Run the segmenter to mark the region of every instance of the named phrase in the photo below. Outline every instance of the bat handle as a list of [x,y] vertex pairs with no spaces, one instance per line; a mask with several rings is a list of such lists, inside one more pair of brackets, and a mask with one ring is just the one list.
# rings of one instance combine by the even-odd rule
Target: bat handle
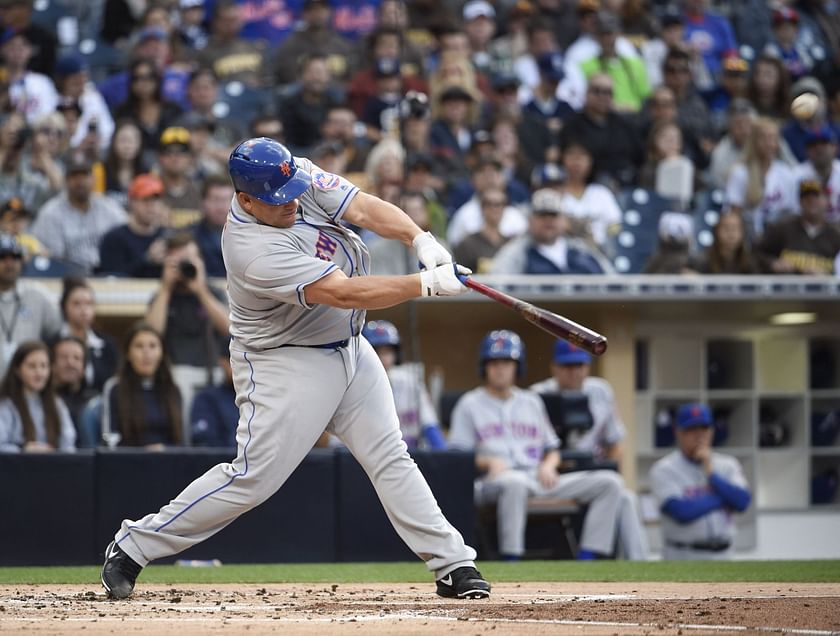
[[470,286],[468,283],[470,280],[468,276],[463,274],[458,273],[456,269],[456,275],[459,280],[463,285],[468,287]]

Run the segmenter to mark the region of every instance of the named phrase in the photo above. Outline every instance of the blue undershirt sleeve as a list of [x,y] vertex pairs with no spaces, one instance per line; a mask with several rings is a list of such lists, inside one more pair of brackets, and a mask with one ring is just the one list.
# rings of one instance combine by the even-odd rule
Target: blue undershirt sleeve
[[751,500],[751,493],[746,489],[736,485],[728,481],[718,474],[712,473],[709,478],[709,482],[713,489],[721,498],[725,505],[734,509],[739,512],[743,512],[748,507]]
[[693,521],[712,511],[722,507],[723,503],[722,497],[716,493],[708,493],[698,497],[688,498],[670,498],[665,501],[662,507],[662,511],[679,523],[688,523]]

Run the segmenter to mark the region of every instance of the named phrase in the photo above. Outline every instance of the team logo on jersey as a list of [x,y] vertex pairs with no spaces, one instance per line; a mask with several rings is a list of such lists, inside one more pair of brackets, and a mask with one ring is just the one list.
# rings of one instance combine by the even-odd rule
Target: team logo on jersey
[[327,191],[332,190],[338,187],[340,183],[339,177],[335,174],[323,172],[312,172],[312,182],[315,187],[323,191]]
[[288,161],[284,161],[280,164],[279,168],[283,175],[287,177],[291,177],[291,168]]
[[321,260],[332,261],[332,258],[336,252],[338,244],[335,240],[323,232],[319,231],[318,239],[317,239],[315,247],[315,256]]

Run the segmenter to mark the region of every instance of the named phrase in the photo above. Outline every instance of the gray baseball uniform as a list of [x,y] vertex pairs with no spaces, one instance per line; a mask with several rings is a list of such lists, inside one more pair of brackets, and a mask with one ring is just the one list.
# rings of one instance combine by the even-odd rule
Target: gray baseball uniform
[[[661,515],[661,526],[665,544],[663,553],[664,559],[729,559],[733,550],[712,551],[678,547],[672,544],[684,546],[714,542],[734,543],[736,528],[732,512],[724,508],[711,511],[689,523],[679,523],[666,514]],[[699,464],[691,461],[679,450],[675,450],[656,462],[651,469],[649,477],[650,485],[660,507],[669,499],[693,497],[711,492],[707,477]],[[743,488],[749,487],[738,460],[734,457],[713,452],[711,457],[712,471],[733,484]]]
[[184,550],[210,536],[272,495],[303,459],[326,428],[350,449],[371,479],[388,516],[401,537],[439,579],[460,566],[472,566],[475,553],[442,514],[426,482],[408,454],[401,433],[388,378],[374,350],[360,334],[366,312],[307,303],[305,287],[339,268],[349,277],[366,275],[369,271],[368,252],[357,234],[337,224],[359,189],[341,177],[324,172],[304,158],[295,158],[298,168],[312,173],[312,185],[299,198],[298,220],[285,230],[265,225],[243,211],[234,198],[222,239],[231,309],[231,360],[240,418],[236,436],[239,451],[232,463],[214,466],[158,512],[137,521],[125,520],[115,539],[122,549],[139,564]]
[[528,497],[552,496],[573,499],[589,504],[582,532],[581,548],[601,554],[612,554],[614,546],[623,486],[620,476],[613,471],[603,470],[562,474],[554,487],[547,489],[540,484],[537,475],[538,466],[545,453],[558,448],[560,443],[550,424],[543,402],[536,393],[514,387],[510,397],[502,400],[480,387],[466,393],[458,402],[453,411],[449,443],[452,448],[474,449],[477,455],[497,457],[502,459],[512,468],[493,477],[481,477],[475,481],[476,503],[481,504],[496,501],[500,552],[509,555],[523,555]]
[[388,374],[400,423],[403,438],[409,448],[425,447],[423,429],[428,426],[438,426],[438,419],[427,389],[423,380],[422,370],[413,364],[403,364],[389,369]]

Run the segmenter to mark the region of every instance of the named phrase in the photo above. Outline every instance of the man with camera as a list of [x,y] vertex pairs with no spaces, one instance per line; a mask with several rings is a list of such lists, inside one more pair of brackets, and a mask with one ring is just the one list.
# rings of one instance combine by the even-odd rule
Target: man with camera
[[194,239],[190,232],[180,232],[167,237],[160,287],[152,300],[144,319],[163,336],[165,347],[173,366],[174,378],[181,392],[186,417],[196,388],[212,384],[218,372],[216,348],[219,336],[227,336],[229,328],[228,310],[224,293],[218,289],[208,286],[204,263]]

